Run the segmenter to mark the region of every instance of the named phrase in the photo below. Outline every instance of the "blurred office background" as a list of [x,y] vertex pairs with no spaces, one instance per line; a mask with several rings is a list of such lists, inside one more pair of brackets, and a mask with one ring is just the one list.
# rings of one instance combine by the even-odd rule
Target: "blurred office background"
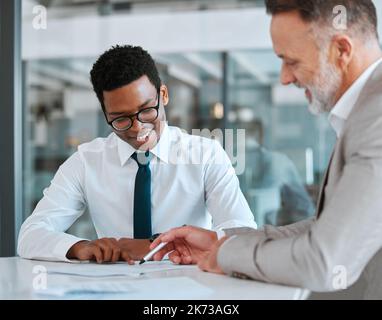
[[[23,70],[23,219],[30,215],[61,163],[75,151],[78,145],[99,136],[106,137],[110,132],[89,80],[89,72],[96,58],[114,44],[141,45],[151,53],[156,61],[163,81],[169,87],[170,101],[167,111],[169,124],[181,127],[191,133],[192,129],[246,129],[245,149],[246,164],[244,173],[239,176],[242,189],[260,226],[266,223],[281,225],[297,221],[313,214],[319,186],[335,142],[335,136],[325,116],[314,117],[308,111],[304,93],[293,87],[282,87],[279,82],[281,61],[274,55],[268,29],[270,19],[265,12],[263,0],[32,0],[22,0],[22,48]],[[82,236],[95,237],[86,213],[69,231]],[[47,18],[46,28],[36,28],[36,17],[41,11],[37,8],[46,8]]]

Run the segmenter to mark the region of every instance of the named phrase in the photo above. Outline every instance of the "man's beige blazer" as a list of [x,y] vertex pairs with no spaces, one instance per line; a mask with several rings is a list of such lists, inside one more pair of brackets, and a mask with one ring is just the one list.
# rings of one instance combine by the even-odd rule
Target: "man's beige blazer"
[[327,171],[319,198],[316,218],[284,227],[267,226],[261,230],[256,230],[243,228],[226,230],[227,235],[237,235],[226,241],[218,252],[218,264],[228,274],[238,277],[248,277],[257,280],[305,288],[315,291],[336,291],[352,285],[359,279],[366,283],[363,287],[363,298],[382,298],[382,83],[382,64],[379,65],[367,82],[346,122],[343,134],[338,140]]

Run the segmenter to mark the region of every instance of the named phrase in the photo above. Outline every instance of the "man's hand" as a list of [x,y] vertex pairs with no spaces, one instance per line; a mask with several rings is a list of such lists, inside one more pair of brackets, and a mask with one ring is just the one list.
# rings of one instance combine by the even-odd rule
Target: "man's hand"
[[68,259],[89,260],[95,260],[99,263],[108,262],[115,262],[121,260],[126,261],[130,264],[134,264],[134,260],[129,254],[127,250],[121,250],[116,239],[112,238],[104,238],[91,241],[82,241],[78,242],[71,247],[66,255]]
[[221,246],[228,238],[229,237],[223,237],[223,238],[216,242],[212,247],[210,251],[205,253],[203,259],[199,260],[198,267],[202,270],[208,272],[210,272],[220,274],[224,274],[224,273],[217,263],[217,259],[218,251]]
[[150,249],[153,249],[162,242],[169,242],[166,246],[154,255],[153,259],[156,261],[162,260],[165,255],[170,252],[169,259],[176,264],[196,264],[200,262],[211,249],[217,241],[217,236],[216,232],[211,231],[196,227],[186,226],[185,227],[175,228],[167,232],[162,234],[151,244]]
[[128,252],[129,255],[132,259],[137,260],[141,260],[150,250],[150,241],[147,239],[136,239],[124,238],[120,238],[118,241],[118,245],[121,250],[124,251]]

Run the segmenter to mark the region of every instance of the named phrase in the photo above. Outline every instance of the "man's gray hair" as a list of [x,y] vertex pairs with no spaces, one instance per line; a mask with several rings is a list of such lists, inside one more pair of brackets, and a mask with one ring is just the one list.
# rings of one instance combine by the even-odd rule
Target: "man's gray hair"
[[[327,30],[332,29],[333,33],[341,31],[343,33],[364,38],[374,39],[378,40],[377,22],[377,14],[375,6],[371,0],[265,0],[267,13],[274,15],[285,12],[298,11],[302,19],[307,22],[311,22]],[[345,10],[346,22],[346,28],[336,28],[335,21],[339,12],[338,8]]]

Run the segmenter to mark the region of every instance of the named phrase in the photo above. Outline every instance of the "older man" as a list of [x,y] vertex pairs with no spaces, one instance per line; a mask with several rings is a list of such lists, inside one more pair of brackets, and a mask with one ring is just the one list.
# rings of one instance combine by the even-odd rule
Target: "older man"
[[173,261],[179,263],[198,263],[203,270],[263,281],[307,288],[316,291],[334,291],[346,288],[355,283],[361,277],[369,282],[364,295],[369,298],[382,298],[382,268],[376,266],[382,259],[382,78],[381,51],[378,39],[376,10],[371,0],[266,0],[267,12],[272,14],[271,33],[275,53],[282,59],[281,82],[285,85],[293,84],[304,89],[313,113],[330,112],[329,120],[338,138],[324,181],[315,218],[288,226],[279,228],[268,226],[261,230],[251,230],[246,228],[225,230],[226,236],[218,241],[215,232],[189,227],[176,229],[162,235],[151,247],[162,241],[170,242],[167,247],[156,255],[154,259],[160,259],[165,252],[173,251],[170,256]]

